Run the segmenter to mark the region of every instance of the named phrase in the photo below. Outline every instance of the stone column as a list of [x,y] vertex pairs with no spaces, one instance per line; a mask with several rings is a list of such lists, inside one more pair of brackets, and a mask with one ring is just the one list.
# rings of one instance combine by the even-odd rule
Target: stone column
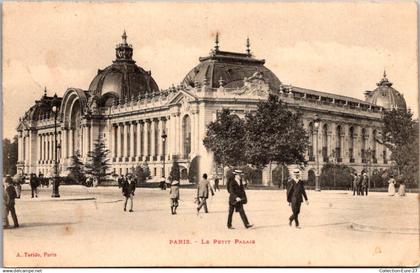
[[136,148],[137,150],[136,154],[139,162],[140,160],[141,162],[142,151],[142,147],[141,143],[142,135],[141,137],[142,132],[141,127],[142,127],[142,123],[139,121],[137,121],[137,144]]
[[345,125],[342,125],[341,137],[342,148],[341,146],[342,152],[342,162],[345,163],[349,163],[349,149],[348,145],[349,137],[349,132],[348,134],[349,129],[347,124],[343,124]]
[[117,158],[118,162],[122,156],[121,145],[122,147],[121,137],[121,133],[122,129],[121,126],[122,126],[121,124],[117,124],[117,133],[116,138],[117,136],[117,142],[116,153],[118,160]]
[[353,126],[354,130],[353,154],[355,163],[361,163],[361,150],[360,152],[361,146],[361,131],[359,126],[355,125]]
[[151,150],[150,153],[152,157],[151,161],[152,159],[153,161],[153,156],[155,156],[156,155],[155,142],[156,127],[155,124],[156,124],[154,118],[151,123],[151,137],[150,141],[151,145],[150,146]]
[[129,126],[130,126],[130,157],[133,158],[135,157],[135,151],[134,147],[135,139],[134,141],[135,135],[134,133],[135,129],[134,122],[131,122]]
[[148,148],[148,143],[149,141],[148,136],[148,132],[150,129],[150,121],[148,120],[146,120],[143,126],[143,155],[145,156],[149,156],[150,154],[150,152]]
[[123,149],[122,154],[124,158],[123,161],[124,162],[128,156],[128,126],[130,126],[126,123],[123,123],[123,139],[124,137],[123,144]]

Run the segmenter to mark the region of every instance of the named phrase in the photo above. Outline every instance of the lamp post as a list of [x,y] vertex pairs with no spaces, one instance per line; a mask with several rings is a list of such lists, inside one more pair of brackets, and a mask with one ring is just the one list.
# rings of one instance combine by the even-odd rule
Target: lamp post
[[59,198],[60,196],[59,191],[59,187],[58,166],[58,156],[57,158],[58,153],[57,153],[59,146],[58,148],[57,133],[57,118],[59,110],[58,103],[58,99],[56,94],[55,94],[52,101],[52,111],[54,114],[54,170],[53,185],[53,189],[51,197],[54,198]]
[[319,161],[318,142],[318,131],[320,123],[320,119],[318,115],[316,114],[315,113],[314,120],[314,126],[316,134],[316,164],[317,170],[315,178],[315,191],[321,191],[319,177],[320,173],[319,168]]
[[162,172],[162,176],[166,178],[165,175],[165,152],[167,151],[165,151],[167,134],[166,133],[164,128],[161,136],[162,140],[162,150],[163,158],[162,163],[163,167]]

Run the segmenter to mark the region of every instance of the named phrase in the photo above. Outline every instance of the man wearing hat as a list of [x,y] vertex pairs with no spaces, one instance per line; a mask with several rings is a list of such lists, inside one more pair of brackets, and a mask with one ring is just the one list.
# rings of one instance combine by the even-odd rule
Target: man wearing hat
[[228,229],[233,229],[232,224],[232,218],[234,210],[239,213],[244,224],[245,228],[251,228],[253,225],[249,223],[243,207],[243,205],[247,203],[247,198],[241,176],[243,171],[238,170],[234,170],[234,176],[228,177],[227,187],[229,194],[229,211],[227,225]]
[[293,213],[289,218],[289,225],[291,226],[294,219],[296,227],[296,228],[300,228],[299,223],[298,216],[300,212],[301,202],[302,204],[303,200],[302,196],[303,196],[305,200],[307,205],[309,204],[307,196],[304,187],[303,182],[300,178],[300,170],[298,169],[294,169],[293,172],[291,182],[287,190],[287,200],[292,209],[292,213]]
[[8,217],[10,211],[12,216],[15,228],[19,227],[18,221],[15,209],[15,199],[17,196],[17,194],[10,175],[6,175],[6,181],[5,181],[7,185],[5,190],[3,194],[4,200],[4,227],[8,228],[9,224]]
[[172,179],[172,177],[169,177],[169,181],[171,181],[171,185],[169,194],[170,198],[171,213],[172,215],[176,214],[176,210],[178,206],[179,196],[180,198],[179,187],[179,181],[177,180]]
[[197,209],[197,215],[202,207],[204,207],[205,214],[206,213],[208,213],[207,203],[206,200],[208,199],[209,195],[209,191],[211,191],[211,194],[214,195],[213,189],[212,188],[208,180],[207,179],[208,177],[206,173],[204,173],[201,180],[199,182],[197,188],[197,198],[199,201],[199,203]]

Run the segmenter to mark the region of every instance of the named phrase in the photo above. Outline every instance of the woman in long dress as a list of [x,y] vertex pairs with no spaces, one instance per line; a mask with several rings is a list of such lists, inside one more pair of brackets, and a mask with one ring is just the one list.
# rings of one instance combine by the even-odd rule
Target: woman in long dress
[[388,182],[389,183],[388,190],[388,195],[390,196],[394,196],[396,192],[395,188],[395,184],[396,182],[394,178],[393,177],[392,175]]

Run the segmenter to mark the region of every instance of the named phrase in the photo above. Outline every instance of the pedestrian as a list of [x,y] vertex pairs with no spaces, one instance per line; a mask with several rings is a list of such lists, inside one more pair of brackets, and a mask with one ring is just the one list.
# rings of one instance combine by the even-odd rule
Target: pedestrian
[[398,191],[398,195],[401,196],[401,197],[406,195],[406,188],[405,183],[402,179],[400,182],[400,185]]
[[177,214],[176,211],[177,207],[178,207],[180,195],[179,190],[179,181],[177,180],[173,180],[172,177],[169,177],[169,181],[171,181],[170,192],[169,191],[170,200],[171,214],[173,215]]
[[219,186],[219,179],[216,175],[216,178],[214,180],[214,186],[216,192],[216,190],[220,191]]
[[38,190],[39,182],[38,178],[37,178],[35,173],[31,173],[30,176],[30,180],[31,194],[31,198],[34,198],[34,195],[37,199],[38,197]]
[[122,191],[123,195],[125,198],[124,211],[126,211],[128,200],[130,200],[130,208],[129,212],[133,212],[133,200],[135,192],[136,187],[134,179],[132,179],[128,177],[126,177],[126,178],[123,182],[122,187]]
[[121,188],[124,182],[124,175],[119,175],[117,181],[119,189],[120,188]]
[[357,173],[354,173],[353,176],[352,189],[353,187],[353,196],[356,195],[356,192],[358,196],[359,195],[357,187],[357,183],[358,179]]
[[362,188],[362,178],[360,174],[357,174],[357,183],[356,181],[357,187],[357,195],[363,195]]
[[207,179],[208,177],[206,173],[204,173],[201,180],[199,182],[197,188],[197,197],[199,201],[199,203],[197,209],[197,215],[202,207],[204,207],[205,214],[206,213],[208,213],[208,209],[206,200],[208,199],[209,195],[209,190],[210,190],[212,195],[214,195],[214,193],[212,187],[211,187],[209,182]]
[[395,186],[396,182],[393,176],[394,175],[391,175],[389,180],[388,183],[389,184],[388,189],[388,195],[390,196],[394,196],[396,192]]
[[24,181],[24,176],[20,174],[16,174],[14,177],[13,181],[16,189],[17,195],[16,199],[20,199],[22,189],[22,185]]
[[6,183],[7,185],[5,190],[3,194],[4,200],[4,210],[5,208],[4,215],[4,228],[8,228],[9,227],[9,223],[8,218],[9,212],[11,213],[15,228],[19,227],[18,221],[15,209],[15,199],[17,195],[15,188],[13,185],[13,182],[9,174],[7,177],[6,175]]
[[309,205],[308,199],[305,190],[303,182],[300,178],[300,173],[299,169],[294,169],[293,172],[291,182],[287,190],[287,200],[292,209],[292,214],[289,218],[289,226],[291,226],[293,221],[295,221],[295,224],[296,228],[300,228],[298,217],[303,200],[302,196],[303,196],[307,205]]
[[232,219],[234,210],[239,213],[245,227],[246,228],[251,228],[253,225],[249,223],[243,207],[244,204],[247,204],[247,198],[241,177],[242,171],[236,169],[233,174],[228,178],[227,187],[229,194],[229,209],[227,225],[228,229],[235,229],[232,225]]
[[162,176],[159,186],[161,189],[162,190],[166,190],[166,180],[165,176]]
[[368,187],[369,179],[367,174],[366,171],[363,175],[362,180],[362,194],[363,196],[363,191],[367,197],[368,194],[368,189],[369,191]]

